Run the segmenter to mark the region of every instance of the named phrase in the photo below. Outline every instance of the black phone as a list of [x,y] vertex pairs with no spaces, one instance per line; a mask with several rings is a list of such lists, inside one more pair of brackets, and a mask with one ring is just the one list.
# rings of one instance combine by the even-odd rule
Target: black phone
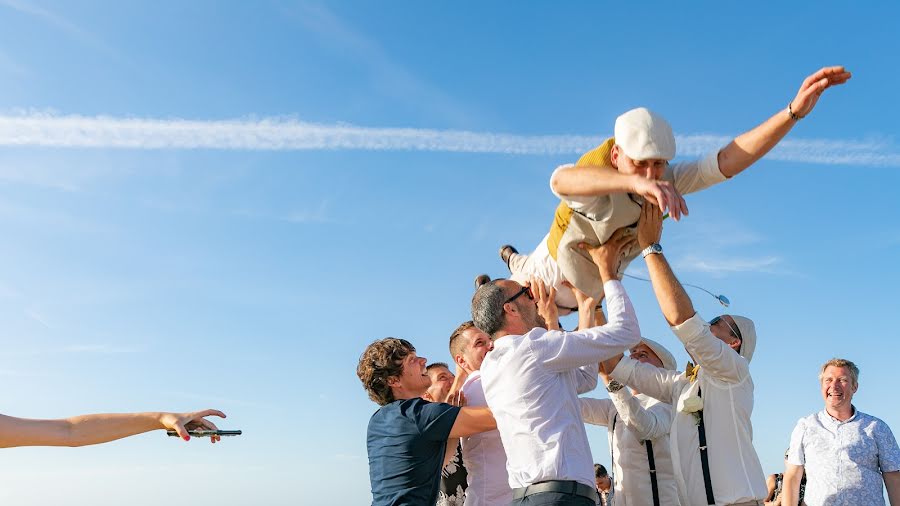
[[[240,430],[216,430],[196,429],[192,429],[187,432],[192,437],[205,437],[218,436],[222,437],[233,436],[240,436],[243,432]],[[167,429],[167,435],[170,436],[177,437],[178,435],[174,429]]]

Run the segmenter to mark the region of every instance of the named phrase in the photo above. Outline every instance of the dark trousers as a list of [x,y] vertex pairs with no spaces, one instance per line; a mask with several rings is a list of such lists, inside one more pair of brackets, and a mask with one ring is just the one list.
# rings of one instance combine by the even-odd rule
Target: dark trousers
[[545,492],[527,496],[521,499],[512,501],[509,506],[596,506],[596,503],[586,497],[558,492]]

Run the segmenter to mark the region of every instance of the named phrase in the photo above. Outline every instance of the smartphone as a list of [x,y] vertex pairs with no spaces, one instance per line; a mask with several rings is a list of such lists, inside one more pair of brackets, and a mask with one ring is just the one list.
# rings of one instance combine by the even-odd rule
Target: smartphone
[[[242,430],[209,430],[194,429],[188,430],[188,434],[192,437],[205,437],[218,436],[222,437],[231,436],[238,436],[242,434]],[[178,435],[174,429],[167,429],[167,435],[170,436],[177,437]]]

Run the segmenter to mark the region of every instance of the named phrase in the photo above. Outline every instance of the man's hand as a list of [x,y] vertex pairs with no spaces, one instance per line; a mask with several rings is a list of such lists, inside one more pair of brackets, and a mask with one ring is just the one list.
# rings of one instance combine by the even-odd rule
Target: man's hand
[[640,195],[646,200],[654,204],[659,208],[668,212],[673,219],[677,221],[683,216],[689,214],[685,200],[672,183],[668,181],[656,180],[649,179],[638,175],[634,175],[632,193]]
[[605,384],[608,384],[610,380],[609,375],[615,369],[619,362],[625,355],[620,353],[620,354],[605,361],[599,362],[599,369],[598,369],[600,378],[604,381]]
[[795,115],[802,118],[812,111],[822,93],[828,88],[832,86],[843,84],[851,78],[851,73],[846,71],[843,66],[834,66],[832,67],[824,67],[804,80],[797,94],[790,104],[790,108]]
[[640,218],[638,222],[637,237],[639,246],[642,250],[654,243],[658,243],[661,237],[662,227],[662,213],[658,207],[646,201],[642,207]]
[[[227,416],[221,411],[209,409],[211,410],[188,413],[160,413],[160,422],[165,429],[174,429],[181,438],[185,440],[190,440],[188,430],[196,429],[207,430],[218,430],[215,424],[204,418],[210,416],[217,416],[223,418]],[[220,436],[211,436],[211,442],[214,443],[220,440]]]
[[579,248],[588,252],[594,262],[598,267],[601,279],[604,283],[610,280],[617,279],[618,268],[623,258],[623,251],[632,244],[636,239],[634,236],[629,234],[627,229],[624,227],[615,231],[605,243],[599,246],[592,246],[583,242],[578,245]]
[[543,318],[549,330],[559,330],[559,319],[558,308],[555,301],[556,293],[555,287],[548,288],[542,281],[536,278],[531,278],[529,286],[537,307],[538,314]]
[[456,370],[454,380],[447,395],[440,401],[459,406],[465,405],[463,404],[459,404],[459,402],[465,402],[464,397],[461,391],[462,387],[466,380],[469,372],[463,368],[458,362],[456,365]]

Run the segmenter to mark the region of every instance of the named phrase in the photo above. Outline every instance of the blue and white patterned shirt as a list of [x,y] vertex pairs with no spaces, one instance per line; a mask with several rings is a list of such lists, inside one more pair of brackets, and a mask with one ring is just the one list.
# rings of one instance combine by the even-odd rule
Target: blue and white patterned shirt
[[888,425],[879,419],[861,412],[854,408],[854,414],[848,420],[841,422],[832,417],[824,410],[800,419],[792,433],[787,462],[793,465],[804,465],[807,477],[805,501],[808,506],[884,506],[882,473],[900,471],[900,449]]

